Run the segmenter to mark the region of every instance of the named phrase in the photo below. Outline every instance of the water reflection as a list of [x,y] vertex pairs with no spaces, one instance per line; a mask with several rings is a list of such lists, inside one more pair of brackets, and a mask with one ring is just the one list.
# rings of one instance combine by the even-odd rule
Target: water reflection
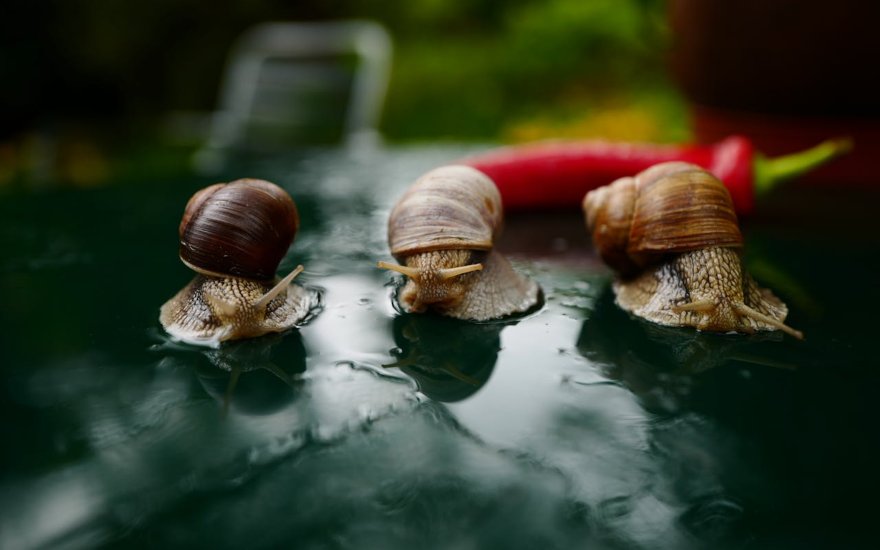
[[231,408],[240,414],[255,415],[264,415],[273,413],[287,406],[297,396],[297,388],[302,385],[301,375],[306,371],[306,352],[302,337],[297,330],[283,335],[274,334],[255,339],[229,343],[217,349],[200,351],[208,361],[194,361],[194,369],[199,382],[208,394],[218,402],[226,412]]
[[577,342],[577,349],[583,356],[602,366],[604,374],[621,382],[638,396],[649,410],[672,412],[681,406],[681,398],[689,393],[693,384],[693,376],[727,364],[736,362],[776,368],[795,369],[795,364],[790,361],[790,350],[784,345],[785,351],[773,350],[781,346],[782,333],[760,333],[753,335],[728,335],[698,332],[694,330],[662,326],[632,317],[615,304],[613,293],[609,287],[596,301],[594,311],[583,323]]
[[[5,204],[9,251],[4,280],[2,391],[3,432],[9,451],[0,455],[0,548],[220,547],[387,548],[772,548],[851,547],[870,534],[873,508],[857,504],[879,492],[877,421],[873,309],[842,299],[840,281],[871,281],[864,248],[825,235],[788,237],[776,228],[748,240],[789,265],[810,265],[802,281],[824,309],[821,316],[804,319],[803,307],[792,307],[792,323],[808,332],[806,343],[769,335],[729,337],[646,324],[617,309],[599,265],[530,254],[547,249],[535,222],[508,225],[511,247],[529,254],[522,267],[548,291],[542,311],[508,324],[479,325],[398,313],[371,260],[385,253],[385,220],[398,191],[429,168],[461,154],[392,153],[366,164],[330,155],[244,171],[279,178],[302,206],[303,230],[293,253],[308,269],[305,278],[326,288],[325,311],[298,331],[210,351],[165,340],[156,323],[156,309],[184,269],[168,250],[181,203],[201,182],[99,190],[70,210],[71,196],[47,194]],[[26,260],[58,239],[78,253],[70,266]],[[859,304],[877,304],[877,285],[857,285]],[[116,232],[80,220],[113,218],[124,210]],[[94,306],[95,296],[114,295],[112,312]],[[121,264],[132,266],[131,277],[103,278]],[[393,346],[398,369],[384,367]]]
[[474,394],[487,382],[493,371],[500,347],[500,333],[509,323],[493,323],[477,324],[430,314],[411,314],[406,313],[396,316],[393,323],[394,339],[397,347],[390,352],[398,359],[385,367],[396,367],[415,379],[421,392],[432,399],[443,402],[454,402],[463,400]]

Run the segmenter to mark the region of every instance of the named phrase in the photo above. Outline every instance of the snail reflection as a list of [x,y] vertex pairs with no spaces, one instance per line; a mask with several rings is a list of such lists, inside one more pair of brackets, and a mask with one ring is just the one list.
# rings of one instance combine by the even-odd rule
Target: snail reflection
[[641,399],[649,409],[662,409],[677,408],[690,391],[695,375],[735,362],[768,367],[791,369],[795,366],[785,360],[791,351],[771,344],[781,341],[780,333],[760,333],[744,339],[733,336],[710,333],[682,331],[678,328],[659,325],[635,318],[616,305],[613,291],[609,288],[597,298],[592,315],[583,323],[577,342],[577,349],[581,355],[601,365],[605,374],[623,384]]
[[257,416],[271,414],[287,406],[296,399],[301,383],[301,375],[306,371],[306,352],[302,337],[297,331],[285,335],[273,334],[257,338],[228,343],[217,349],[201,350],[197,353],[198,359],[193,362],[195,374],[204,390],[221,405],[224,411],[233,410],[241,414]]
[[440,316],[403,313],[395,318],[393,324],[393,334],[397,348],[391,352],[396,357],[396,362],[383,366],[399,368],[415,380],[421,392],[432,399],[443,402],[461,401],[476,393],[489,379],[494,368],[500,348],[500,333],[507,324],[503,323],[487,323],[483,324],[467,323]]

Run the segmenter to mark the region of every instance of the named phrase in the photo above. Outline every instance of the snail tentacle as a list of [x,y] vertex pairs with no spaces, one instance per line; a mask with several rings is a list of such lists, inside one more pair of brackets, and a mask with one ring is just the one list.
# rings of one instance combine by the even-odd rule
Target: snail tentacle
[[734,303],[733,306],[736,311],[742,315],[774,327],[785,332],[790,335],[798,339],[803,340],[804,336],[802,331],[797,330],[774,318],[764,314],[742,303]]
[[483,269],[483,263],[478,263],[454,268],[447,268],[438,270],[438,274],[440,278],[445,280]]
[[671,311],[678,313],[688,311],[703,312],[707,312],[713,309],[716,305],[714,302],[706,300],[705,301],[693,302],[673,306]]
[[285,291],[290,284],[304,269],[303,265],[298,265],[295,269],[275,285],[272,289],[267,292],[258,300],[252,306],[257,309],[265,309],[272,300]]
[[[479,263],[464,266],[449,268],[436,269],[437,276],[443,280],[447,280],[462,275],[483,269],[483,265]],[[423,270],[406,266],[379,261],[376,267],[400,273],[411,279],[419,279],[424,277]]]
[[377,268],[384,269],[400,273],[412,279],[418,279],[421,273],[422,272],[418,269],[396,264],[392,264],[384,261],[377,262]]
[[210,307],[218,318],[231,319],[235,317],[238,312],[242,309],[241,304],[235,302],[225,297],[212,292],[203,292],[202,295],[205,301]]

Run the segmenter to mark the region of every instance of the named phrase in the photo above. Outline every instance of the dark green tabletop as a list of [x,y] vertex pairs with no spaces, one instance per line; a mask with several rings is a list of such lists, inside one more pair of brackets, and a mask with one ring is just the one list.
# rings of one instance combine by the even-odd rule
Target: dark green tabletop
[[385,243],[385,218],[398,193],[421,173],[461,155],[464,149],[421,147],[353,157],[337,151],[316,151],[242,164],[217,178],[217,182],[246,176],[270,179],[289,190],[301,209],[301,230],[280,271],[304,264],[300,282],[322,291],[322,311],[299,330],[210,350],[169,341],[158,326],[158,307],[192,277],[177,257],[176,229],[188,195],[214,179],[195,177],[133,182],[89,190],[61,189],[0,194],[0,340],[2,347],[0,422],[0,547],[414,548],[834,548],[870,546],[878,491],[877,334],[879,236],[872,203],[880,194],[786,190],[760,216],[745,223],[746,262],[756,276],[790,304],[789,324],[805,332],[805,342],[775,333],[752,336],[713,335],[649,325],[618,310],[609,291],[610,274],[593,255],[577,213],[510,215],[499,248],[544,288],[546,304],[528,317],[501,323],[474,324],[399,313],[393,305],[394,277],[374,266],[389,257]]

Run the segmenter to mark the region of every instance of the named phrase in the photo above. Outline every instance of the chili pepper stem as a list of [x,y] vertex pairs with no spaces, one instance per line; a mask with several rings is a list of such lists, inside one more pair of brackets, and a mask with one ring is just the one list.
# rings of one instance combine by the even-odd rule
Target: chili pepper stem
[[852,140],[846,137],[827,140],[809,149],[783,156],[772,158],[756,155],[754,159],[754,186],[756,195],[765,195],[780,183],[805,173],[837,157],[850,151],[853,145]]

